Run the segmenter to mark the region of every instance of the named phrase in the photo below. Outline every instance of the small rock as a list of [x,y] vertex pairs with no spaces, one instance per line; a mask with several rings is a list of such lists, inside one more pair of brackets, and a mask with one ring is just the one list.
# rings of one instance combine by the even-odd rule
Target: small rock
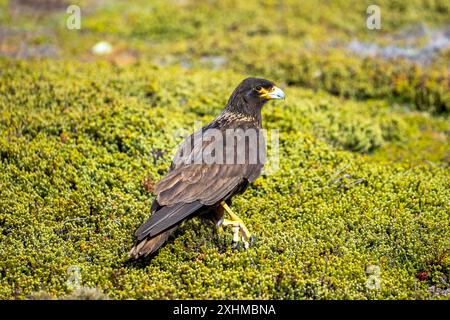
[[93,46],[91,50],[93,54],[98,55],[107,55],[111,53],[112,52],[112,48],[111,44],[105,41],[100,41]]

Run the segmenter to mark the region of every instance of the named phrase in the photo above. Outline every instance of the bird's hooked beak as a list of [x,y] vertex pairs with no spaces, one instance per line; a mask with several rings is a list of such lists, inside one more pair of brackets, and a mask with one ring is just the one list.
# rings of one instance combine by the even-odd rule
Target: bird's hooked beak
[[266,99],[266,100],[279,99],[284,99],[285,97],[285,93],[279,88],[275,86],[272,86],[269,90],[265,90],[263,87],[264,91],[262,92],[260,92],[260,97]]

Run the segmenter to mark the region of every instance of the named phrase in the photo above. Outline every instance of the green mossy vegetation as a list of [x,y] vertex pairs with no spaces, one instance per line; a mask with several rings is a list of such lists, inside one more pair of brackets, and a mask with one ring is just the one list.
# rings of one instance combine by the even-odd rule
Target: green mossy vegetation
[[[422,20],[437,27],[449,20],[449,6],[446,1],[380,2],[383,12],[383,30],[376,34],[366,31],[364,17],[367,4],[342,1],[322,3],[319,11],[315,2],[221,1],[212,5],[207,1],[108,2],[96,8],[91,1],[78,2],[87,8],[80,32],[64,29],[64,13],[48,12],[31,20],[4,12],[8,2],[0,0],[0,24],[47,31],[30,34],[30,42],[58,44],[58,57],[25,60],[7,56],[0,59],[0,299],[104,298],[129,299],[449,299],[450,295],[450,173],[448,68],[441,63],[448,60],[448,50],[440,53],[431,65],[419,66],[410,62],[363,58],[345,54],[343,47],[320,46],[333,40],[343,44],[355,37],[369,41],[380,41],[380,36]],[[154,258],[130,263],[127,254],[133,243],[133,232],[148,217],[155,184],[165,173],[179,141],[201,121],[204,125],[220,112],[233,88],[248,75],[272,78],[286,92],[287,100],[268,103],[263,111],[264,127],[279,134],[279,169],[266,171],[242,196],[234,198],[233,207],[256,237],[249,250],[231,250],[231,233],[217,233],[212,222],[196,219],[185,222]],[[95,57],[89,51],[93,43],[107,39],[116,50],[108,57]],[[81,287],[75,289],[70,281],[72,268],[79,270]],[[367,284],[374,275],[379,275],[379,288]],[[3,48],[14,46],[6,38]]]

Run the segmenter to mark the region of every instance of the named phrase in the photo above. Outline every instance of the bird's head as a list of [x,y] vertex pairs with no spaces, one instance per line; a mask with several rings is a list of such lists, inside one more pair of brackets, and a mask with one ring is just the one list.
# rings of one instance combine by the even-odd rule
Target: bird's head
[[248,113],[260,112],[262,106],[270,100],[277,99],[285,99],[285,93],[272,82],[268,80],[260,78],[246,78],[235,89],[228,102],[228,109],[241,112]]
[[284,99],[285,96],[283,91],[279,88],[271,81],[259,78],[245,78],[234,90],[227,104],[225,111],[249,115],[257,119],[261,120],[261,108],[268,101],[276,99]]
[[270,100],[275,99],[284,99],[285,95],[283,91],[279,88],[272,82],[268,80],[260,78],[245,78],[239,85],[235,91],[239,91],[248,102],[259,102],[264,103]]

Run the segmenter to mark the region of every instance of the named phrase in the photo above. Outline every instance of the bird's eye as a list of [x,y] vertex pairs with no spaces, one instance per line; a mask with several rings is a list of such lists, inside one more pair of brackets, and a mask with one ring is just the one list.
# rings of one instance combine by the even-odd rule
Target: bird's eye
[[262,87],[260,86],[256,86],[255,88],[256,92],[257,90],[258,92],[262,90]]

